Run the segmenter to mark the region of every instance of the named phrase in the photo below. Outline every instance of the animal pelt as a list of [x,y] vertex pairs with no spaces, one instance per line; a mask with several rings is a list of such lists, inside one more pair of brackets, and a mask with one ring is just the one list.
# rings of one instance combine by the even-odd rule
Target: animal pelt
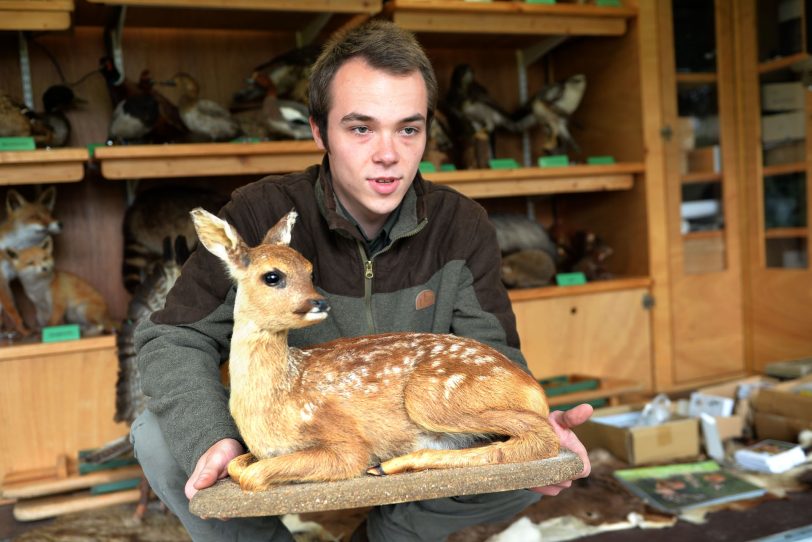
[[137,286],[151,274],[155,266],[161,262],[164,254],[164,238],[174,239],[183,235],[191,250],[196,245],[197,237],[188,212],[195,207],[201,207],[212,212],[217,212],[228,200],[227,196],[215,192],[185,187],[169,187],[146,190],[138,194],[130,207],[126,211],[123,223],[124,251],[122,271],[124,286],[130,293],[134,293]]
[[507,288],[522,288],[543,286],[550,283],[557,270],[557,248],[541,224],[520,214],[494,213],[489,217],[496,230],[497,242],[503,255],[501,271],[501,278]]
[[568,233],[558,228],[554,228],[554,235],[558,248],[558,259],[560,272],[582,272],[588,281],[609,279],[614,276],[606,267],[607,261],[613,253],[613,249],[599,236],[595,232],[584,230],[578,230],[573,233]]
[[502,281],[507,288],[524,288],[539,287],[550,284],[556,273],[556,267],[553,257],[546,251],[535,249],[527,249],[502,257],[501,274]]
[[503,254],[508,254],[522,250],[535,249],[544,251],[554,255],[557,249],[547,232],[541,224],[521,214],[515,213],[491,213],[489,218],[496,231],[497,242]]

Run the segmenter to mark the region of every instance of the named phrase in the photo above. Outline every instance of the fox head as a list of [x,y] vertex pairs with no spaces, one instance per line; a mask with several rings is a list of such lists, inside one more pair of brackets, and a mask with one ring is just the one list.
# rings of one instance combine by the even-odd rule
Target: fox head
[[39,278],[48,278],[52,276],[54,269],[53,246],[52,238],[48,236],[39,244],[21,250],[6,249],[6,253],[14,266],[21,281],[25,282]]
[[6,198],[6,230],[2,246],[16,248],[38,244],[49,235],[61,233],[62,224],[54,218],[53,213],[56,192],[55,188],[51,187],[44,191],[34,200],[29,202],[14,189],[9,189]]

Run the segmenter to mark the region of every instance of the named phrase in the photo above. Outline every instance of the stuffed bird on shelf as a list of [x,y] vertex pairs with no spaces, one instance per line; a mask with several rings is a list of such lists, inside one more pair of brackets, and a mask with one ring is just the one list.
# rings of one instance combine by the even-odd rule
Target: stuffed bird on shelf
[[171,80],[161,83],[167,85],[176,86],[180,92],[180,97],[178,101],[178,108],[182,121],[195,139],[206,141],[227,141],[235,138],[240,134],[239,125],[226,108],[211,100],[200,98],[200,84],[188,73],[179,72]]
[[543,146],[544,150],[552,154],[556,154],[570,148],[579,153],[580,149],[569,131],[569,120],[580,104],[586,88],[586,77],[582,73],[570,77],[563,81],[544,87],[533,96],[511,116],[518,130],[527,130],[540,126],[544,131],[544,139]]

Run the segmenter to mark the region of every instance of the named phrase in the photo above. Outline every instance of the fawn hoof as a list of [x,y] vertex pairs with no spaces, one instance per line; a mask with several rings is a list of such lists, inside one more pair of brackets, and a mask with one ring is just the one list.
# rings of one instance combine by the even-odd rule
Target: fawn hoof
[[366,473],[372,475],[377,476],[382,476],[387,474],[381,465],[377,465],[367,469]]

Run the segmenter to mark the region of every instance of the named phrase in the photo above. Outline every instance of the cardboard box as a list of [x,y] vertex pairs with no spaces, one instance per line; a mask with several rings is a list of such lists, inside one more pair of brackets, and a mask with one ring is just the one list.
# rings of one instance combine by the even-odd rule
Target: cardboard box
[[698,420],[691,418],[680,418],[666,422],[658,426],[627,426],[619,420],[625,419],[632,420],[640,411],[634,407],[627,405],[596,410],[590,420],[574,429],[578,437],[588,449],[603,448],[632,465],[636,465],[696,457],[699,453],[699,437]]
[[797,442],[798,436],[801,431],[807,429],[812,431],[812,421],[788,417],[758,411],[754,413],[754,422],[756,435],[760,439],[768,439],[768,438],[790,442]]
[[808,422],[812,422],[812,395],[799,394],[794,391],[801,386],[812,387],[812,376],[807,376],[803,378],[787,381],[767,389],[761,390],[753,400],[755,410],[761,413],[768,413]]
[[794,82],[776,83],[770,83],[762,85],[761,90],[761,98],[762,110],[772,112],[781,111],[802,110],[805,108],[806,88],[804,84],[798,80]]
[[806,115],[804,110],[798,110],[789,112],[762,116],[761,124],[762,126],[762,141],[765,145],[776,144],[782,142],[805,139],[805,131]]
[[806,144],[805,140],[801,140],[782,145],[777,146],[764,149],[763,158],[764,162],[764,166],[768,166],[804,162],[806,154]]
[[743,436],[750,420],[752,407],[751,402],[752,398],[762,390],[777,384],[778,380],[758,375],[725,383],[701,388],[693,393],[691,397],[694,409],[702,409],[702,404],[714,399],[725,399],[732,403],[732,414],[724,416],[714,416],[718,432],[721,439],[738,438]]

